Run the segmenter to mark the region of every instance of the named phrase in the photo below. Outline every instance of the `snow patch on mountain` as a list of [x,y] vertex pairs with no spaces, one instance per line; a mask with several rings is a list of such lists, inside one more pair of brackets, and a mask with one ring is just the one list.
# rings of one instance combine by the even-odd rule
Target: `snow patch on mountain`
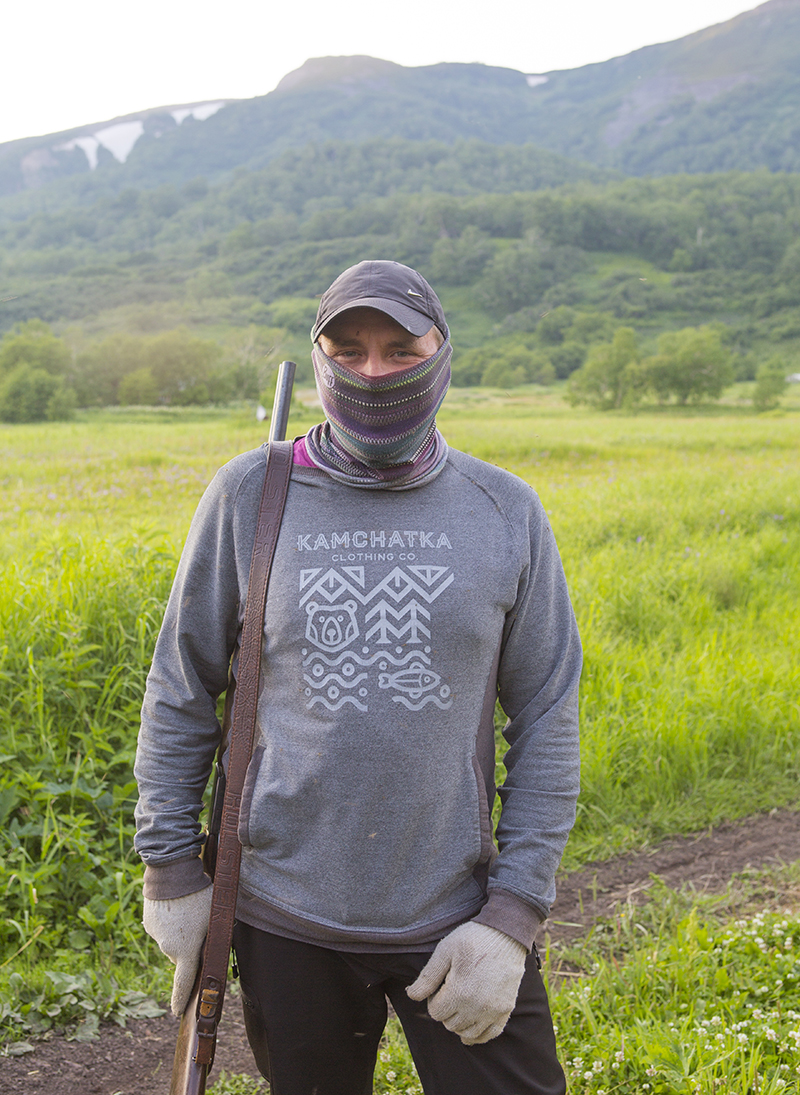
[[55,147],[55,151],[70,151],[79,147],[86,155],[90,170],[95,170],[98,163],[98,150],[101,146],[107,149],[119,163],[125,163],[132,149],[144,132],[143,121],[138,120],[118,123],[98,130],[93,134],[76,138]]
[[[143,120],[136,119],[118,122],[104,127],[89,134],[73,138],[68,141],[53,147],[54,151],[70,151],[79,148],[85,153],[90,171],[94,171],[98,164],[98,152],[100,147],[107,149],[119,163],[124,164],[136,143],[145,132]],[[185,107],[174,108],[168,112],[178,126],[189,116],[199,121],[204,121],[222,108],[227,101],[213,101]],[[162,135],[161,130],[152,134],[158,137]]]
[[196,120],[201,121],[205,120],[214,114],[225,105],[225,101],[219,101],[215,102],[210,102],[188,107],[182,107],[169,111],[178,126],[190,115]]

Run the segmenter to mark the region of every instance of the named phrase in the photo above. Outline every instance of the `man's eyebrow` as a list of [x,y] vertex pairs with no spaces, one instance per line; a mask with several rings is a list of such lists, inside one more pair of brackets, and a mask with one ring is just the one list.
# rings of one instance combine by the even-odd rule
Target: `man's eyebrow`
[[[406,337],[402,336],[392,339],[386,344],[389,349],[399,348],[404,349],[417,348],[420,338],[409,333]],[[343,348],[364,340],[360,332],[348,338],[340,335],[326,334],[325,336],[332,345],[337,348]]]

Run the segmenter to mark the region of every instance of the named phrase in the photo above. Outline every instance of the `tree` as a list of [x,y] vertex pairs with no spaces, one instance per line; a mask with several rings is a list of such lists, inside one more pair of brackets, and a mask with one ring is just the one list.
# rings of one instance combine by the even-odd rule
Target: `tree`
[[486,233],[482,231],[474,225],[468,225],[457,240],[447,237],[439,239],[432,249],[430,263],[430,276],[434,284],[458,285],[471,283],[480,275],[494,252],[495,246]]
[[209,402],[211,397],[207,383],[213,366],[222,354],[217,343],[193,337],[186,328],[179,328],[147,340],[145,368],[150,368],[160,402],[177,405],[184,405]]
[[565,379],[573,373],[584,364],[587,354],[587,349],[585,345],[575,340],[567,340],[549,350],[549,357],[556,376],[560,379]]
[[56,337],[49,326],[41,320],[35,319],[17,325],[12,332],[6,335],[0,344],[0,374],[7,373],[23,363],[36,370],[42,370],[51,375],[63,375],[69,368],[71,361],[70,351],[64,340]]
[[[120,386],[126,376],[144,367],[146,340],[140,337],[122,333],[116,333],[91,346],[77,358],[75,383],[76,393],[81,406],[116,404],[120,400]],[[121,402],[141,402],[137,400],[125,399]]]
[[618,409],[635,405],[641,398],[646,385],[635,333],[632,328],[620,327],[615,332],[611,343],[597,344],[590,349],[586,362],[582,367],[572,374],[568,388],[568,398],[572,404],[585,403],[603,410]]
[[223,347],[223,359],[220,367],[210,378],[213,399],[232,398],[251,400],[258,399],[280,359],[279,346],[286,336],[285,330],[251,324],[245,328],[236,328],[228,334]]
[[7,373],[0,384],[0,420],[11,423],[25,423],[69,418],[74,410],[75,400],[74,393],[65,384],[63,378],[54,376],[44,369],[21,363]]
[[787,367],[783,358],[776,354],[759,366],[756,376],[756,383],[753,398],[753,404],[755,409],[760,412],[776,408],[787,386]]
[[482,347],[457,354],[453,368],[453,384],[459,386],[484,385],[494,387],[514,387],[525,383],[550,384],[555,378],[555,371],[545,352],[537,347],[529,346],[518,338],[497,339],[491,347]]
[[155,405],[158,401],[158,389],[150,368],[144,367],[130,372],[123,376],[119,384],[118,395],[119,404],[127,405]]
[[734,378],[730,354],[722,345],[719,330],[706,326],[697,328],[688,327],[678,331],[663,333],[658,340],[658,353],[644,363],[648,382],[660,399],[665,400],[674,394],[679,404],[684,405],[689,401],[696,402],[705,397],[717,399]]
[[551,282],[544,261],[543,249],[533,241],[526,240],[513,245],[497,253],[488,264],[477,290],[479,300],[490,313],[500,317],[529,305],[540,298]]

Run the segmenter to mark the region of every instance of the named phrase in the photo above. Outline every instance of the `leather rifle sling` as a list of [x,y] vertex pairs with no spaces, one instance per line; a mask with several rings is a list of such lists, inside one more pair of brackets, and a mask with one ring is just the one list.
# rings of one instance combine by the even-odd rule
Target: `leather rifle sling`
[[225,792],[218,843],[209,926],[203,957],[197,1016],[197,1063],[208,1065],[213,1061],[216,1032],[223,1004],[236,907],[242,846],[238,838],[238,824],[243,786],[252,750],[257,715],[266,594],[292,467],[292,441],[270,442],[250,570],[244,618],[242,628]]

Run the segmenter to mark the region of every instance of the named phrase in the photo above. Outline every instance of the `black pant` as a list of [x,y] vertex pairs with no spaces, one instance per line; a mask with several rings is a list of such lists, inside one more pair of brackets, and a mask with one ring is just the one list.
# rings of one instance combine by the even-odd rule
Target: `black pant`
[[269,1082],[271,1095],[370,1095],[379,1042],[387,1020],[387,995],[401,1021],[425,1095],[563,1095],[566,1089],[564,1075],[556,1057],[554,1033],[546,994],[534,955],[529,958],[515,1008],[503,1033],[486,1044],[469,1046],[428,1015],[426,1003],[411,1001],[405,991],[431,956],[427,953],[391,954],[353,954],[296,942],[237,922],[233,938],[240,972],[247,1034],[259,1069]]

